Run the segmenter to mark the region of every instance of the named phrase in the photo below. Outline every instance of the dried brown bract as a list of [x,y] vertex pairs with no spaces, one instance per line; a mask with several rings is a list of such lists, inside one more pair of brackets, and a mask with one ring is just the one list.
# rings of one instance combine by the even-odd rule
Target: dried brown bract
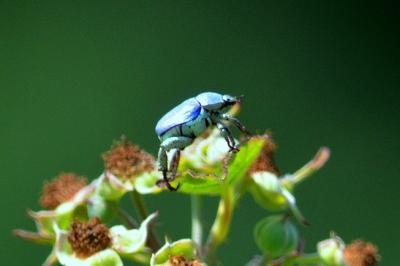
[[50,182],[44,184],[41,198],[40,199],[40,205],[45,208],[50,209],[55,209],[59,205],[69,200],[81,189],[86,186],[88,180],[84,177],[79,177],[73,173],[62,173]]
[[126,179],[135,176],[145,171],[150,171],[154,170],[155,161],[153,156],[138,147],[138,146],[131,144],[127,138],[123,136],[119,141],[114,142],[110,150],[104,153],[102,157],[104,161],[105,169],[109,171],[114,175]]
[[273,140],[269,134],[266,133],[263,135],[254,136],[254,138],[260,138],[265,140],[265,142],[263,148],[258,157],[252,165],[249,170],[249,173],[259,172],[266,171],[270,172],[278,176],[280,175],[280,173],[275,163],[274,158],[274,153],[277,147]]
[[187,259],[183,256],[172,256],[169,258],[168,265],[169,266],[202,266],[202,263],[199,261],[195,259],[196,260],[185,260]]
[[371,243],[368,243],[361,240],[355,240],[349,245],[347,245],[344,251],[345,261],[351,266],[374,266],[378,265],[378,262],[380,258],[377,247]]
[[111,245],[111,239],[109,230],[106,225],[100,223],[100,219],[96,217],[97,218],[93,218],[86,222],[76,221],[71,225],[71,230],[68,236],[68,241],[70,244],[77,257],[86,258],[98,252],[107,248]]

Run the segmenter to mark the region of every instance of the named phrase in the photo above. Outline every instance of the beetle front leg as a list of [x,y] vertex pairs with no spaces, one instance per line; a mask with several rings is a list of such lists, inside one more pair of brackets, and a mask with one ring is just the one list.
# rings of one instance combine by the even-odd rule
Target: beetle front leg
[[240,131],[247,135],[247,137],[251,137],[252,136],[251,132],[246,129],[237,118],[236,118],[224,113],[224,114],[221,115],[221,119],[226,120],[233,123]]
[[222,122],[218,122],[217,124],[217,128],[220,130],[221,134],[225,139],[229,148],[230,148],[230,151],[237,152],[239,151],[239,148],[236,146],[235,141],[232,134],[227,126],[225,126]]

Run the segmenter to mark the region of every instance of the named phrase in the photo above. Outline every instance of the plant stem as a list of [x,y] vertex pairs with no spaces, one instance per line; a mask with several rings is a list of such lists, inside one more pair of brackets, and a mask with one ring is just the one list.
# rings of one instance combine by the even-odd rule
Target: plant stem
[[191,211],[192,237],[193,240],[200,248],[202,244],[202,218],[201,214],[202,204],[202,200],[201,196],[197,195],[191,195]]
[[[148,216],[148,212],[143,198],[141,194],[140,194],[135,190],[134,190],[130,193],[134,206],[135,206],[141,221],[143,221]],[[159,242],[155,233],[154,226],[153,224],[150,224],[148,230],[148,235],[147,244],[151,249],[154,253],[155,252],[160,248],[160,246]]]
[[57,262],[57,258],[55,252],[55,248],[53,248],[52,252],[50,254],[47,258],[45,262],[41,265],[44,266],[52,266],[56,264]]
[[319,253],[313,253],[311,254],[303,254],[300,256],[288,258],[288,259],[284,261],[283,266],[288,266],[299,265],[303,266],[304,265],[314,265],[322,262],[321,261],[321,260],[318,254]]
[[118,215],[120,218],[124,223],[126,225],[131,228],[137,228],[139,227],[139,223],[124,210],[121,208],[119,208],[118,211]]
[[217,212],[216,218],[212,226],[205,248],[204,255],[207,262],[211,261],[212,257],[216,250],[219,246],[225,239],[229,231],[232,219],[234,206],[234,198],[233,189],[227,186],[223,190],[219,204]]
[[319,149],[319,150],[312,160],[305,165],[293,174],[293,176],[291,181],[295,184],[297,184],[303,181],[308,177],[321,168],[326,163],[330,156],[330,152],[329,148],[325,147],[323,147]]
[[140,194],[135,190],[134,189],[131,193],[131,197],[134,205],[136,208],[136,209],[141,221],[143,221],[148,216],[148,212],[144,202],[144,200],[141,194]]
[[267,260],[265,256],[257,255],[258,256],[254,256],[250,261],[246,263],[246,266],[266,266],[267,262]]

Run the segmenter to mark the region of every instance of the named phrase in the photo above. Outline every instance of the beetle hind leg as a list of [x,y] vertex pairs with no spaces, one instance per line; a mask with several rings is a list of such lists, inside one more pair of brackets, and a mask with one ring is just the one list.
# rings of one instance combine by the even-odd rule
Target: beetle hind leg
[[[179,187],[179,183],[175,189],[169,182],[173,181],[175,178],[180,158],[180,150],[191,144],[194,139],[182,136],[178,137],[172,137],[163,141],[160,146],[158,157],[159,169],[163,174],[163,179],[157,181],[157,185],[161,186],[161,185],[165,184],[170,191],[176,191]],[[171,151],[170,150],[174,151],[172,155],[169,170],[168,167],[168,160],[167,151]],[[167,174],[170,170],[172,172],[169,178]]]
[[167,177],[167,171],[163,171],[163,180],[159,180],[161,181],[165,184],[170,191],[177,191],[180,186],[180,182],[176,187],[173,187],[169,182],[174,180],[172,179]]
[[173,181],[175,179],[177,172],[177,171],[179,164],[180,158],[180,154],[181,154],[179,149],[174,149],[173,152],[171,159],[169,168],[171,172],[171,176],[169,177],[169,181]]

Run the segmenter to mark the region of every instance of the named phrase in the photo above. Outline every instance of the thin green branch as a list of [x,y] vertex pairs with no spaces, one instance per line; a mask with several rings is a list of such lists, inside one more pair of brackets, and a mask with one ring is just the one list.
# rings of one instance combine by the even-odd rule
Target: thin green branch
[[330,152],[329,148],[325,147],[321,147],[317,153],[312,160],[305,165],[293,174],[292,180],[290,181],[296,184],[297,184],[303,181],[308,177],[325,165],[330,156]]
[[195,243],[200,247],[202,246],[202,217],[201,213],[202,207],[202,200],[201,196],[197,195],[191,195],[191,212],[192,238]]
[[211,229],[210,233],[205,246],[204,255],[205,259],[209,262],[212,258],[216,250],[227,237],[232,219],[234,207],[234,196],[233,189],[227,186],[223,190],[221,197],[218,208],[216,217]]
[[[141,194],[140,194],[135,190],[134,190],[130,193],[132,200],[132,201],[136,209],[141,220],[141,221],[145,220],[148,215],[148,212],[143,198]],[[154,229],[154,225],[150,223],[149,228],[148,235],[147,244],[151,249],[154,253],[155,252],[160,248],[160,244],[158,240]]]
[[319,257],[318,253],[312,253],[310,254],[302,254],[301,256],[291,257],[287,259],[284,261],[282,266],[290,266],[299,265],[303,266],[310,265],[314,265],[318,264],[322,262],[320,256]]
[[124,210],[121,208],[119,208],[118,211],[118,215],[119,217],[126,226],[130,228],[137,228],[139,227],[139,223],[131,216]]
[[148,215],[148,212],[143,198],[141,194],[140,194],[135,190],[133,190],[130,194],[134,205],[139,216],[141,221],[145,220]]

